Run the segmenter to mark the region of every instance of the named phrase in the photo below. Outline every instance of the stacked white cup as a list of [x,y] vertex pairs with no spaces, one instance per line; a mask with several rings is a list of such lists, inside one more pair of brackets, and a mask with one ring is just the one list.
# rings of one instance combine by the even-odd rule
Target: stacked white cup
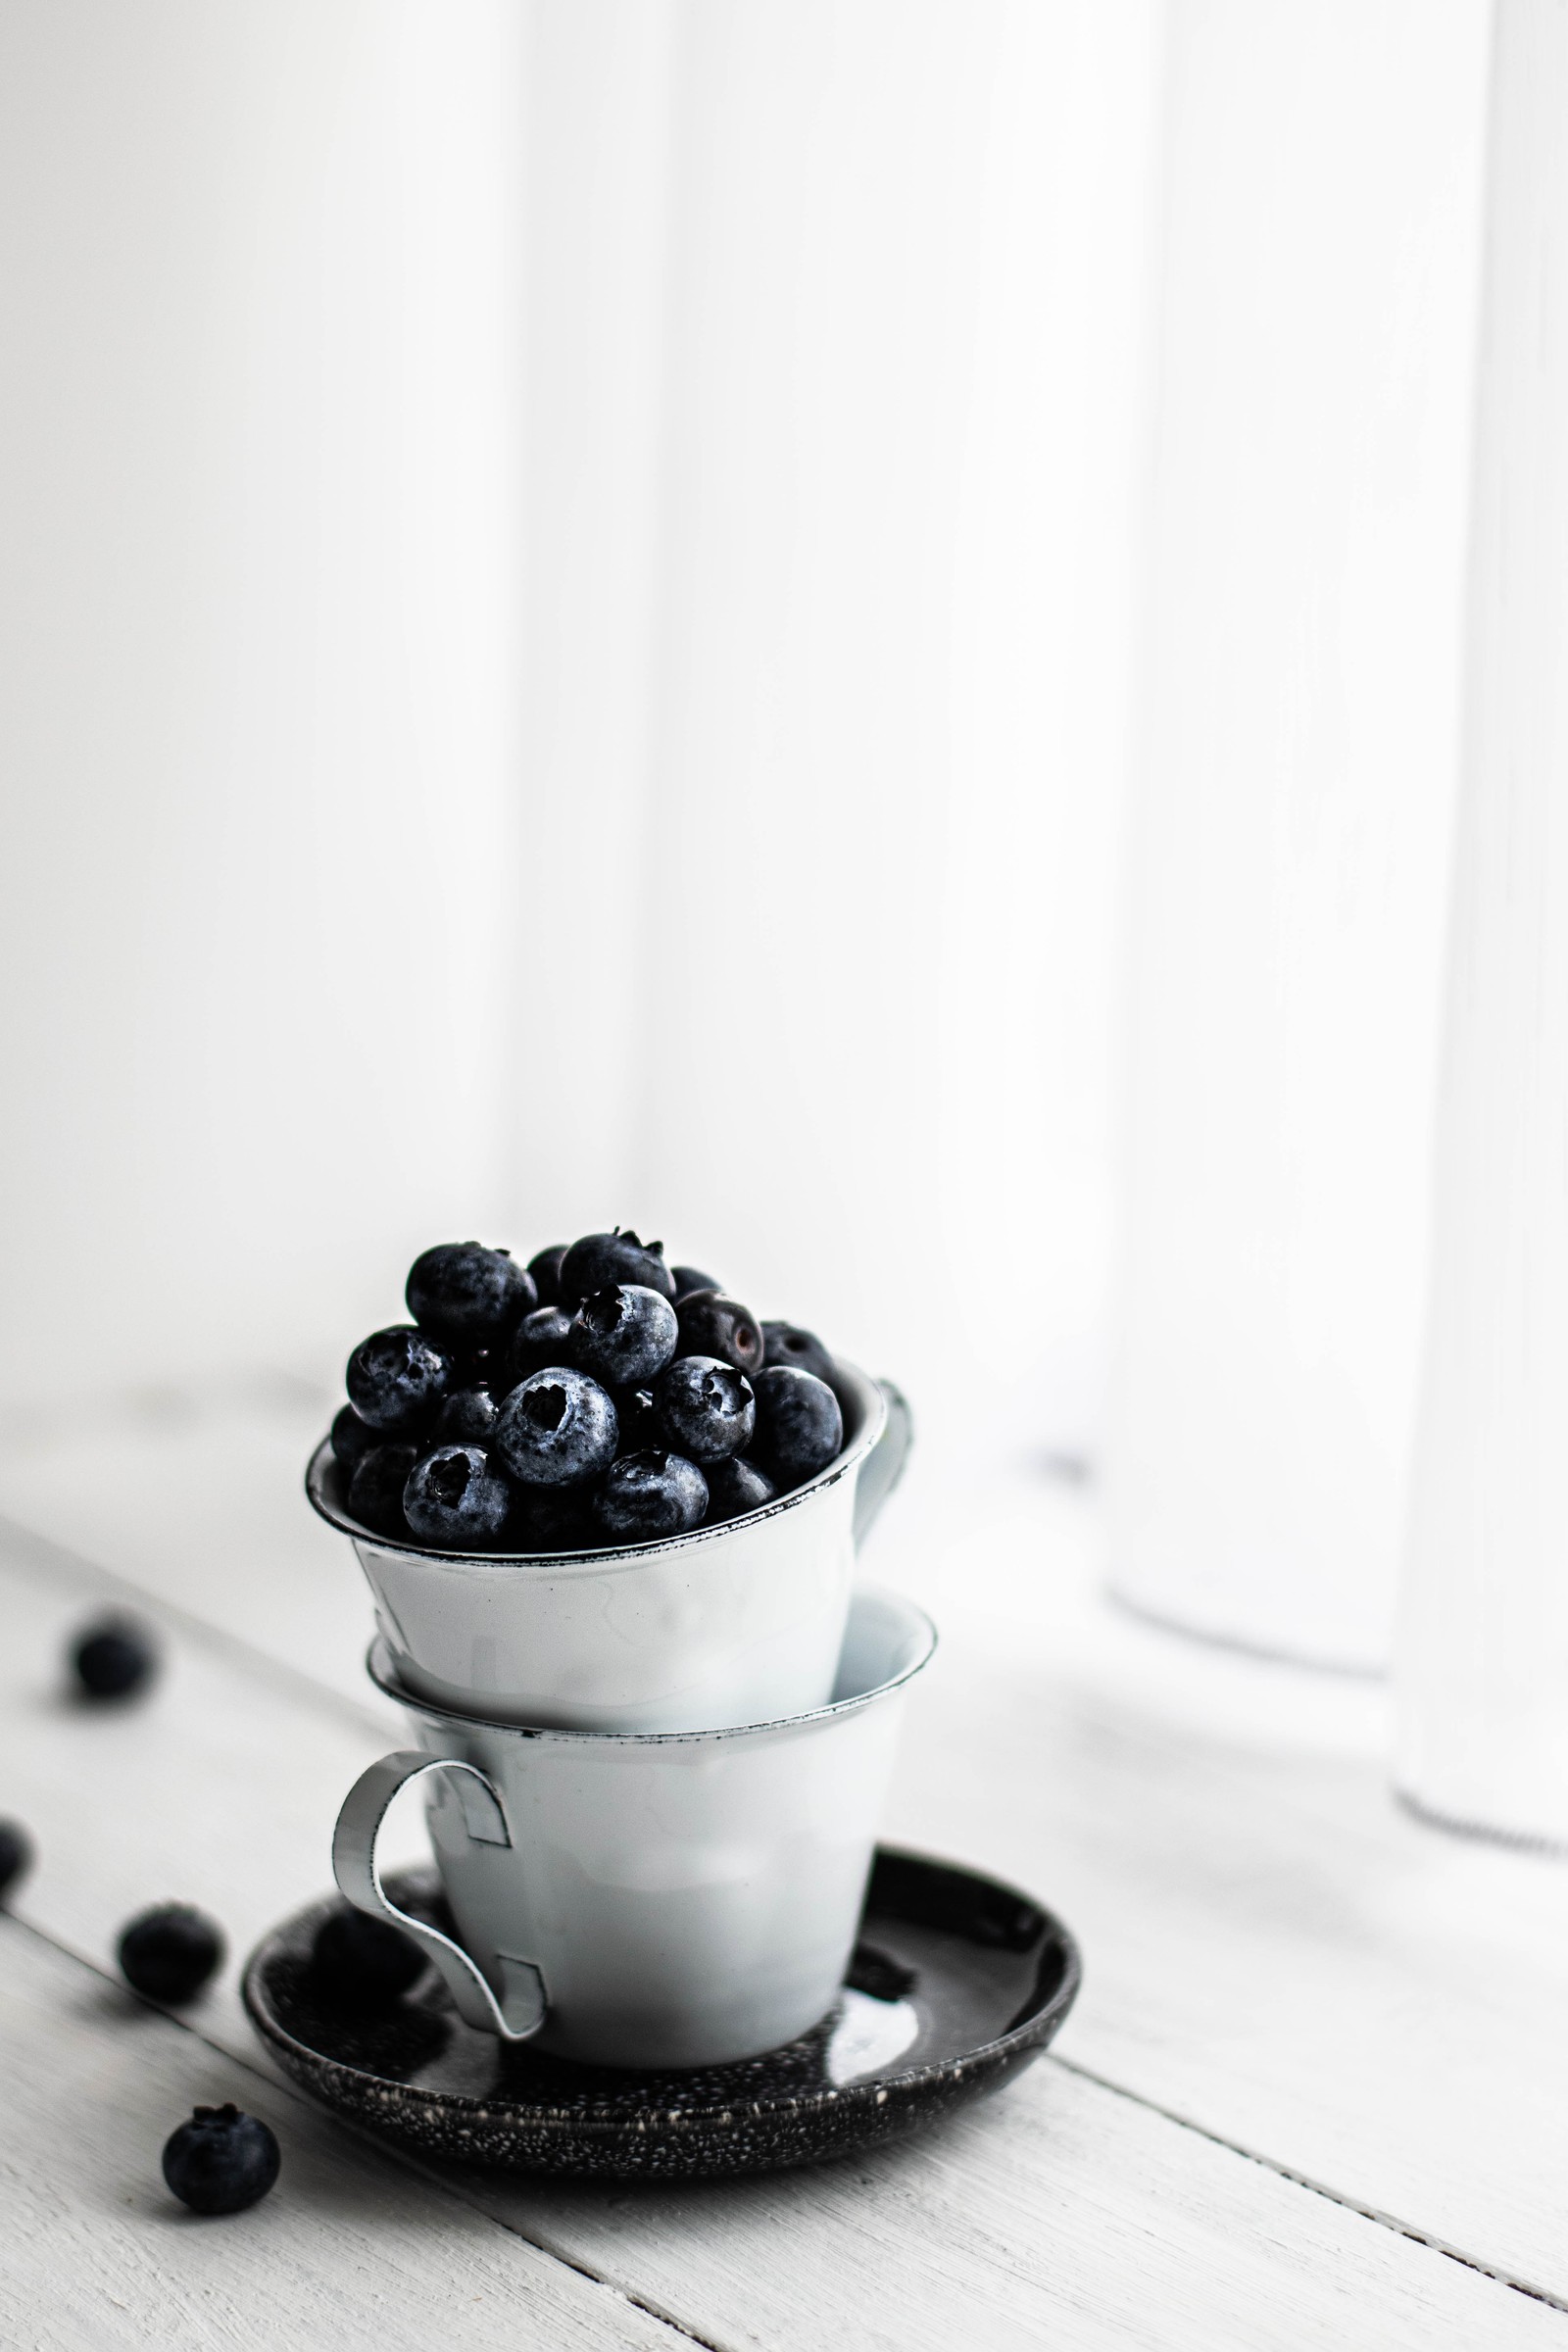
[[[381,1759],[349,1791],[334,1836],[334,1875],[348,1899],[414,1937],[440,1971],[460,2014],[473,2028],[573,2059],[640,2067],[714,2065],[757,2055],[806,2033],[833,2008],[854,1944],[906,1690],[936,1646],[931,1621],[907,1600],[854,1585],[857,1548],[902,1471],[912,1436],[908,1407],[896,1390],[841,1363],[836,1382],[846,1427],[843,1449],[817,1477],[745,1517],[657,1543],[549,1555],[437,1553],[375,1534],[350,1517],[329,1444],[312,1459],[306,1488],[318,1511],[350,1536],[376,1601],[371,1679],[405,1707],[418,1745]],[[455,1936],[391,1902],[376,1868],[376,1833],[394,1794],[416,1777],[425,1780],[431,1839]]]

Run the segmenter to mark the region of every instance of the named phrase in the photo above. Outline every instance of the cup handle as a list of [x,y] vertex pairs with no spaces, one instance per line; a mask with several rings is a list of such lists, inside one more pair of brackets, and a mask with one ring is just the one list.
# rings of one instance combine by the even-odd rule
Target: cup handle
[[853,1520],[854,1541],[858,1548],[903,1474],[913,1439],[913,1416],[906,1397],[893,1382],[884,1378],[876,1382],[887,1404],[887,1419],[880,1437],[860,1466],[858,1480]]
[[543,1976],[533,1963],[498,1954],[499,1990],[460,1945],[435,1928],[396,1907],[387,1897],[376,1865],[374,1846],[391,1799],[412,1781],[430,1771],[458,1775],[458,1789],[469,1838],[478,1842],[510,1847],[512,1840],[500,1797],[487,1776],[466,1761],[401,1750],[371,1765],[353,1786],[340,1811],[333,1835],[332,1861],[337,1886],[350,1902],[368,1915],[388,1921],[416,1942],[438,1969],[465,2023],[508,2042],[522,2042],[538,2033],[548,2013]]

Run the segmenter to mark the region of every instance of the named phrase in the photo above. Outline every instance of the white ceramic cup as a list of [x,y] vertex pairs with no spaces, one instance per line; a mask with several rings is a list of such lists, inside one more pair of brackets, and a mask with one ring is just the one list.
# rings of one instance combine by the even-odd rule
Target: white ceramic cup
[[897,1389],[839,1364],[846,1443],[834,1462],[806,1485],[751,1515],[655,1544],[535,1556],[434,1552],[376,1535],[347,1515],[340,1468],[324,1443],[308,1467],[306,1492],[319,1514],[348,1535],[374,1594],[377,1618],[398,1681],[421,1699],[509,1722],[597,1732],[667,1732],[752,1724],[818,1707],[830,1696],[845,1630],[858,1544],[902,1472],[912,1436],[909,1409]]
[[[333,1874],[349,1901],[412,1935],[440,1971],[465,2021],[507,2041],[528,2040],[560,2056],[626,2067],[695,2067],[751,2057],[798,2037],[833,2008],[856,1936],[906,1686],[931,1658],[936,1631],[920,1608],[883,1592],[856,1593],[832,1703],[775,1723],[709,1732],[629,1736],[537,1730],[465,1717],[420,1701],[396,1680],[384,1642],[371,1648],[371,1678],[407,1708],[421,1744],[373,1764],[348,1793],[334,1833]],[[460,1942],[396,1908],[383,1892],[375,1861],[376,1833],[394,1794],[416,1777],[428,1776],[427,1826]]]

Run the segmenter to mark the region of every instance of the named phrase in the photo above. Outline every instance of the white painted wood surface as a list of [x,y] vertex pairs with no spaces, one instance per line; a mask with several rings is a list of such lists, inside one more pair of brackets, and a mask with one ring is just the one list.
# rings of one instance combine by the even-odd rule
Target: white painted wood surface
[[1488,9],[1482,0],[1172,0],[1167,31],[1157,396],[1142,752],[1133,805],[1122,1346],[1107,1446],[1114,1587],[1155,1616],[1271,1651],[1365,1668],[1388,1660],[1419,1352],[1427,1169],[1456,741],[1455,703]]
[[1467,723],[1438,1146],[1428,1354],[1397,1662],[1399,1782],[1419,1802],[1447,1819],[1568,1845],[1568,15],[1545,0],[1500,0],[1491,109],[1490,168],[1467,653]]
[[[890,1827],[899,1835],[1006,1870],[1058,1905],[1087,1947],[1087,1987],[1060,2049],[989,2107],[922,2144],[794,2179],[665,2192],[469,2179],[463,2190],[488,2213],[721,2346],[1023,2344],[1209,2346],[1568,2343],[1568,2316],[1482,2275],[1493,2270],[1568,2303],[1560,2222],[1568,2070],[1557,2026],[1568,1876],[1537,1861],[1443,1839],[1397,1814],[1381,1785],[1382,1701],[1373,1690],[1194,1649],[1106,1611],[1092,1598],[1085,1502],[1022,1482],[987,1503],[916,1492],[894,1505],[874,1562],[931,1602],[946,1634],[927,1703],[913,1709]],[[294,1481],[313,1413],[249,1409],[129,1439],[113,1435],[0,1454],[0,1509],[36,1527],[0,1546],[0,1804],[33,1823],[42,1859],[16,1907],[41,1931],[101,1965],[131,1909],[171,1894],[204,1902],[226,1924],[237,1959],[272,1918],[326,1884],[329,1824],[353,1773],[385,1742],[374,1701],[316,1663],[324,1640],[305,1562],[327,1566]],[[59,1650],[106,1571],[53,1546],[102,1537],[109,1572],[152,1576],[172,1606],[168,1677],[145,1706],[86,1716],[61,1699]],[[190,2019],[211,2041],[268,2072],[237,2006],[233,1966]],[[289,1506],[225,1553],[213,1544],[229,1499],[261,1496],[287,1455]],[[339,2316],[323,2324],[323,2343],[374,2341]],[[365,1603],[352,1584],[337,1598],[344,1640]],[[127,1445],[146,1471],[126,1487]],[[1404,2229],[1460,2253],[1449,2262]]]
[[[497,2352],[572,2346],[574,2352],[679,2352],[685,2338],[624,2296],[495,2228],[459,2189],[443,2189],[338,2128],[300,2095],[213,2047],[16,1923],[0,1921],[0,2066],[6,2082],[0,2155],[6,2208],[5,2258],[0,2267],[0,2340],[20,2352],[86,2352],[89,2347],[224,2348],[363,2345],[398,2352]],[[196,2219],[168,2197],[158,2166],[163,2139],[196,2105],[228,2099],[268,2121],[284,2155],[278,2184],[262,2205],[238,2220]]]

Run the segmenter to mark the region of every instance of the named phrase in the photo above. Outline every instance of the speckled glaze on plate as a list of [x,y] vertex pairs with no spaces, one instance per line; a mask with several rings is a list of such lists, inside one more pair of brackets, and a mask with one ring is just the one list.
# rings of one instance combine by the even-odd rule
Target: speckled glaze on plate
[[[921,2130],[1017,2074],[1051,2041],[1074,2001],[1082,1970],[1069,1932],[1037,1902],[996,1880],[916,1853],[879,1847],[854,1961],[835,2011],[808,2034],[765,2056],[721,2068],[655,2074],[560,2061],[469,2029],[431,1969],[405,1997],[372,2008],[343,2002],[317,1984],[310,1957],[317,1929],[340,1899],[324,1898],[296,1914],[265,1937],[248,1962],[242,1990],[251,2021],[286,2071],[308,2091],[357,2123],[429,2155],[522,2171],[630,2179],[725,2176],[810,2164]],[[387,1881],[398,1904],[444,1926],[443,1902],[434,1871],[408,1871]]]

